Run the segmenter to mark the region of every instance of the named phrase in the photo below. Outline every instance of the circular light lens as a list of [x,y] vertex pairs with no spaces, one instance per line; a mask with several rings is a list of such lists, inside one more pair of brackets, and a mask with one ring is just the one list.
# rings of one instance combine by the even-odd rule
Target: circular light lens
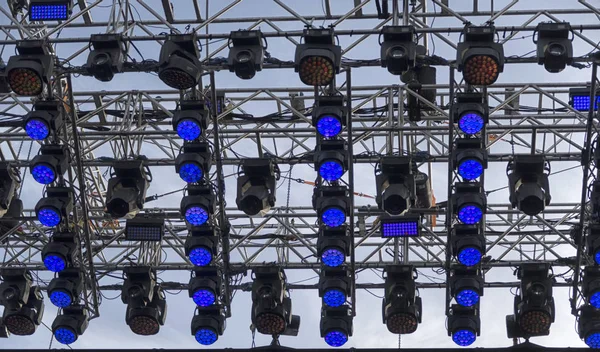
[[595,258],[595,263],[598,265],[600,265],[600,250],[599,250],[595,253],[594,260]]
[[594,349],[600,349],[600,333],[596,332],[594,333],[588,334],[585,338],[585,343],[590,347]]
[[73,343],[77,340],[77,336],[73,330],[67,327],[62,326],[57,328],[54,332],[54,336],[55,338],[59,343],[68,345]]
[[41,94],[43,89],[43,84],[41,76],[34,70],[29,68],[16,68],[8,71],[8,82],[11,88],[17,95],[26,96],[33,96]]
[[44,164],[37,164],[32,168],[31,172],[33,177],[38,183],[43,184],[51,184],[56,178],[56,174],[54,170],[50,165]]
[[348,337],[347,334],[339,330],[332,330],[328,332],[327,333],[324,339],[327,344],[333,347],[339,347],[343,345],[348,341]]
[[245,63],[250,61],[252,57],[251,53],[248,51],[242,51],[237,54],[236,58],[239,64],[244,63]]
[[459,127],[462,132],[468,135],[472,135],[480,132],[483,128],[484,124],[484,120],[482,116],[477,113],[469,112],[462,115],[459,119]]
[[469,329],[464,329],[456,331],[455,331],[452,336],[453,341],[458,345],[461,346],[468,346],[472,344],[476,339],[476,335],[474,331]]
[[482,219],[483,213],[479,207],[475,205],[468,204],[459,208],[458,215],[459,220],[465,224],[471,225],[478,223]]
[[194,226],[198,226],[202,225],[206,223],[209,217],[207,210],[203,207],[197,206],[191,206],[186,210],[185,214],[185,218],[188,223]]
[[329,84],[332,82],[334,75],[334,70],[333,63],[327,57],[314,56],[306,57],[301,59],[299,67],[299,75],[302,82],[307,85],[312,86],[324,86]]
[[590,304],[595,308],[600,309],[600,291],[595,291],[591,296],[589,300]]
[[198,138],[201,134],[201,128],[199,124],[195,121],[189,119],[180,121],[177,125],[177,130],[178,136],[184,140],[188,141],[192,141]]
[[203,289],[198,289],[193,295],[193,300],[196,304],[197,305],[201,307],[207,307],[213,305],[215,302],[215,294],[211,290]]
[[181,90],[188,89],[197,84],[193,76],[189,74],[182,70],[174,68],[168,68],[159,72],[159,77],[164,83],[173,88]]
[[337,267],[344,263],[345,257],[344,253],[340,250],[335,248],[328,248],[323,251],[323,252],[321,256],[322,261],[326,266],[333,267]]
[[497,61],[490,56],[484,55],[475,55],[466,60],[464,67],[463,77],[468,84],[475,85],[489,85],[494,83],[497,79],[499,75],[499,66]]
[[192,263],[193,264],[197,266],[205,266],[209,264],[212,260],[212,252],[207,248],[203,246],[198,247],[194,248],[190,251],[189,258]]
[[24,315],[13,314],[5,317],[4,322],[9,332],[15,335],[22,336],[27,336],[32,335],[35,331],[35,327],[34,322]]
[[49,254],[44,257],[44,264],[48,270],[52,271],[53,272],[59,272],[63,271],[66,267],[66,263],[65,258],[59,255],[53,254]]
[[195,163],[189,162],[184,164],[180,167],[179,174],[181,179],[188,183],[196,183],[201,180],[203,175],[203,171],[201,167]]
[[318,119],[316,128],[319,134],[326,138],[331,138],[336,136],[340,134],[342,127],[341,121],[339,117],[332,115],[323,115]]
[[535,335],[544,333],[550,329],[551,323],[551,318],[550,314],[544,311],[533,310],[522,313],[519,319],[519,324],[522,330],[526,334],[531,335]]
[[459,175],[467,180],[474,180],[481,176],[483,172],[483,167],[482,163],[477,160],[473,159],[468,159],[463,161],[459,164],[458,171]]
[[262,313],[256,317],[256,327],[259,332],[263,334],[273,335],[277,334],[281,334],[285,329],[285,320],[280,316],[276,314],[272,313]]
[[338,227],[342,225],[346,220],[346,216],[344,212],[341,208],[335,207],[331,207],[326,209],[322,214],[321,219],[324,224],[329,227]]
[[160,328],[157,321],[151,317],[147,316],[137,316],[130,319],[129,323],[131,330],[136,334],[146,336],[150,335],[154,335],[158,333]]
[[469,307],[473,306],[479,302],[479,295],[476,291],[469,289],[466,289],[462,290],[457,293],[455,298],[458,304],[462,306]]
[[477,264],[481,261],[482,255],[481,251],[473,247],[466,247],[459,251],[458,257],[458,261],[462,264],[469,267]]
[[406,313],[398,313],[392,315],[387,319],[386,324],[388,329],[391,333],[398,334],[409,334],[415,332],[418,326],[417,318],[414,315]]
[[26,124],[25,129],[27,134],[31,139],[36,140],[42,140],[46,139],[49,135],[49,126],[45,122],[41,120],[36,118],[31,118]]
[[335,181],[339,180],[342,176],[344,172],[343,167],[341,163],[337,161],[324,161],[320,166],[319,170],[319,174],[324,180],[329,181]]
[[50,299],[51,303],[57,307],[62,308],[64,308],[70,306],[72,302],[72,299],[70,294],[63,290],[53,290],[50,294]]
[[61,221],[61,216],[57,210],[51,207],[46,207],[40,209],[37,215],[39,220],[41,224],[45,226],[52,227],[57,226]]
[[197,342],[203,345],[211,345],[215,343],[217,341],[218,337],[215,331],[211,329],[207,328],[200,328],[196,331],[195,336],[195,338]]
[[401,46],[399,46],[391,48],[390,54],[391,58],[395,59],[399,59],[404,57],[406,54],[406,50],[405,48]]
[[330,289],[325,292],[323,296],[323,303],[328,306],[333,307],[338,307],[342,305],[346,302],[346,296],[344,292],[340,290],[336,289]]
[[565,53],[566,49],[565,48],[562,44],[556,43],[551,43],[546,50],[547,54],[553,56],[561,56]]

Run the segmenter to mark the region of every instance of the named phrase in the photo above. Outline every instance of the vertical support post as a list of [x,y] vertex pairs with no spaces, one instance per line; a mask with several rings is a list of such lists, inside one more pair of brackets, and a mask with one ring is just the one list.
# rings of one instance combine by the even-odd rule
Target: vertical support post
[[[354,162],[353,145],[352,98],[351,67],[346,67],[346,83],[347,95],[346,99],[347,113],[348,152],[349,154],[348,177],[349,181],[350,205],[349,219],[350,237],[351,247],[350,245],[351,268],[352,273],[355,273],[355,256],[354,223]],[[356,288],[355,275],[352,275],[352,313],[354,317],[356,314]]]
[[[446,277],[446,282],[449,282],[450,278],[450,273],[451,251],[450,247],[452,232],[453,205],[452,198],[453,194],[452,190],[453,176],[453,170],[454,168],[452,155],[453,151],[454,128],[453,117],[452,115],[455,103],[454,99],[455,91],[455,67],[450,65],[450,75],[449,80],[450,84],[449,89],[449,98],[450,104],[448,130],[448,155],[450,156],[448,160],[448,186],[447,197],[446,220],[447,239],[446,246],[446,261],[445,265]],[[449,305],[451,295],[450,294],[450,286],[446,284],[446,296],[445,309],[446,315],[448,315],[450,306]]]

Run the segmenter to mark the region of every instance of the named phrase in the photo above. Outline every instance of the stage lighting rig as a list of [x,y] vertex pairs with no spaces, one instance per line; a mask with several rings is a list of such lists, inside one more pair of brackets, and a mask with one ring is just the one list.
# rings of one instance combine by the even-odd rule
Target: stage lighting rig
[[150,170],[143,164],[145,157],[134,160],[120,160],[114,162],[112,173],[108,183],[106,201],[106,212],[114,218],[119,218],[123,217],[132,218],[142,209],[145,201],[146,193],[152,179]]
[[181,179],[188,183],[200,183],[207,176],[210,170],[212,158],[212,154],[208,143],[204,142],[190,142],[183,145],[183,152],[178,155],[175,161],[175,168]]
[[507,172],[510,195],[509,201],[514,209],[516,207],[526,215],[535,216],[544,210],[545,206],[549,205],[551,200],[550,190],[548,176],[550,173],[550,165],[543,155],[517,155],[507,164]]
[[581,309],[578,321],[578,328],[577,330],[581,339],[590,347],[594,349],[600,349],[600,311],[592,306],[588,305],[584,305]]
[[92,34],[90,41],[93,49],[88,56],[86,68],[89,74],[93,75],[97,80],[105,82],[111,81],[115,73],[122,73],[127,50],[121,34]]
[[375,169],[377,194],[376,201],[380,209],[392,215],[401,215],[408,211],[415,202],[416,198],[416,191],[414,177],[412,171],[412,161],[410,157],[394,156],[385,156],[380,159],[378,166]]
[[198,267],[203,267],[209,265],[217,253],[219,238],[215,233],[215,227],[209,226],[198,226],[192,227],[185,242],[184,248],[186,256],[188,256],[191,263]]
[[600,309],[600,267],[596,266],[586,266],[584,269],[583,283],[582,288],[582,292],[588,303],[590,305],[596,309]]
[[121,297],[123,302],[127,304],[126,323],[135,334],[147,336],[148,335],[154,335],[158,333],[161,325],[165,324],[167,309],[165,295],[161,288],[156,283],[156,275],[153,269],[143,266],[137,267],[129,267],[124,270],[127,277],[123,286]]
[[200,345],[212,345],[217,341],[218,337],[223,334],[226,326],[226,321],[224,309],[219,304],[207,307],[198,307],[197,312],[194,316],[191,325],[192,334]]
[[[591,87],[585,88],[569,88],[569,102],[572,107],[577,111],[590,111],[590,101]],[[595,94],[595,100],[596,102],[593,107],[594,111],[598,111],[598,106],[600,102],[600,89]]]
[[165,229],[165,220],[164,215],[156,213],[147,213],[145,214],[137,214],[134,218],[126,220],[125,229],[125,240],[130,241],[149,241],[160,242]]
[[346,303],[348,297],[350,297],[352,292],[352,283],[351,274],[348,268],[343,266],[337,267],[330,267],[323,265],[321,269],[321,273],[318,287],[319,291],[319,295],[322,299],[323,304],[330,307],[339,307]]
[[453,152],[454,166],[455,170],[458,170],[458,174],[465,180],[472,181],[480,177],[485,169],[487,168],[487,152],[485,148],[484,149],[480,138],[460,138],[455,141],[455,148]]
[[471,307],[478,304],[483,293],[484,283],[481,270],[477,268],[473,268],[454,266],[451,272],[451,276],[449,282],[451,289],[451,294],[454,298],[457,304],[464,307]]
[[334,182],[339,180],[348,168],[348,145],[346,141],[341,139],[323,139],[318,140],[314,158],[315,163],[314,167],[318,172],[319,176],[324,180],[330,182]]
[[68,220],[69,215],[73,209],[73,202],[74,192],[71,187],[47,187],[46,192],[46,197],[39,200],[35,206],[35,210],[38,221],[43,225],[49,227],[54,227]]
[[229,51],[228,62],[229,72],[235,72],[236,76],[242,79],[250,79],[254,77],[257,71],[262,71],[264,57],[263,38],[261,30],[240,30],[231,32],[229,39],[232,46]]
[[216,267],[207,267],[195,269],[195,276],[190,279],[188,293],[189,291],[189,297],[193,299],[194,303],[199,307],[208,307],[217,304],[221,293],[222,278],[218,268]]
[[69,345],[75,342],[79,336],[81,336],[87,329],[89,322],[89,318],[87,308],[79,305],[75,306],[64,307],[61,314],[56,317],[52,325],[52,331],[55,339],[62,344]]
[[[15,199],[15,193],[19,186],[21,180],[17,168],[13,167],[11,163],[7,162],[0,162],[0,217],[1,217],[8,213],[12,203]],[[16,216],[18,217],[20,215],[20,211]],[[22,209],[22,202],[21,207]]]
[[421,233],[420,222],[421,224],[421,216],[418,214],[405,214],[402,216],[393,216],[384,213],[379,218],[381,225],[381,234],[382,238],[405,237],[418,237]]
[[303,30],[303,37],[304,43],[297,45],[295,53],[295,72],[299,72],[300,80],[305,84],[311,86],[326,86],[332,83],[336,74],[340,72],[341,57],[342,55],[340,46],[334,44],[334,32],[333,28],[323,28],[317,29],[309,28]]
[[463,72],[463,78],[467,84],[485,86],[493,84],[503,70],[504,66],[504,53],[502,44],[494,42],[496,31],[494,26],[474,26],[467,24],[462,33],[463,37],[463,41],[458,44],[457,51],[458,72]]
[[414,278],[415,273],[413,267],[409,265],[394,265],[385,267],[384,275],[387,275],[385,281],[385,293],[382,305],[382,312],[383,322],[391,333],[398,334],[410,334],[415,332],[421,322],[422,310],[422,305],[421,298],[416,295],[416,288]]
[[486,252],[486,247],[485,236],[481,227],[477,225],[455,224],[452,229],[451,246],[452,255],[456,257],[459,263],[467,267],[471,267],[480,263],[482,258]]
[[347,186],[318,186],[314,188],[312,200],[313,209],[316,209],[318,217],[321,224],[331,228],[341,227],[346,221],[346,219],[350,211],[350,195]]
[[187,188],[187,195],[182,198],[180,209],[180,213],[185,217],[185,221],[191,226],[200,226],[208,223],[215,212],[215,195],[213,189],[212,184],[208,184],[194,185],[190,184]]
[[29,7],[29,21],[63,21],[68,19],[72,12],[72,0],[30,0]]
[[204,136],[207,128],[208,111],[203,101],[199,100],[181,100],[179,110],[174,112],[172,120],[173,128],[177,133],[179,137],[186,141],[192,141]]
[[48,138],[52,133],[52,137],[56,136],[62,128],[64,123],[63,115],[59,110],[59,103],[55,100],[40,100],[33,105],[33,110],[25,115],[23,127],[30,138],[34,140],[43,140]]
[[486,211],[487,201],[482,185],[478,182],[458,182],[454,184],[455,191],[452,198],[453,204],[453,210],[463,224],[472,225],[479,223],[482,219]]
[[254,158],[252,159],[243,159],[241,166],[241,172],[238,173],[236,202],[238,209],[251,216],[258,215],[264,216],[275,203],[276,199],[276,182],[280,176],[280,171],[278,166],[270,158]]
[[319,234],[317,242],[317,252],[322,261],[323,265],[330,267],[340,267],[345,261],[347,256],[350,252],[350,240],[348,236],[348,229],[346,225],[344,225],[334,228],[322,225],[319,230]]
[[0,275],[2,278],[2,283],[0,283],[0,304],[6,307],[11,308],[9,307],[17,308],[21,307],[27,303],[29,299],[30,290],[32,286],[32,275],[28,270],[19,268],[5,268],[0,270]]
[[48,287],[48,295],[52,304],[59,308],[64,308],[77,303],[83,290],[83,282],[81,273],[79,268],[68,268],[58,273],[58,277],[52,279]]
[[50,239],[49,243],[45,245],[42,251],[42,259],[46,268],[52,272],[60,272],[73,266],[73,262],[78,250],[79,238],[76,233],[68,232],[56,232]]
[[16,48],[19,55],[11,56],[6,66],[5,73],[9,84],[13,92],[20,96],[36,96],[42,94],[45,84],[48,84],[54,71],[54,63],[55,57],[50,55],[47,44],[43,39],[37,40],[23,40],[17,42]]
[[198,84],[202,70],[201,64],[199,60],[199,51],[195,34],[169,34],[167,39],[163,44],[160,52],[158,76],[164,83],[173,88],[181,90],[190,89]]
[[133,266],[124,268],[124,273],[126,277],[122,288],[121,299],[124,304],[146,304],[152,301],[154,293],[154,288],[156,285],[156,275],[155,270],[148,266]]
[[553,278],[549,275],[550,267],[549,263],[528,263],[521,265],[517,272],[517,276],[521,281],[519,294],[515,296],[514,305],[514,315],[510,315],[506,317],[507,331],[509,338],[522,337],[544,336],[549,335],[549,330],[555,318],[555,310],[554,301],[552,295],[552,290]]
[[457,304],[453,304],[448,319],[448,335],[451,336],[454,343],[460,346],[468,346],[474,343],[476,339],[476,337],[480,335],[480,327],[479,304],[469,307],[464,307]]
[[484,102],[484,96],[480,93],[459,93],[453,106],[452,115],[453,121],[458,124],[461,131],[467,135],[473,135],[482,131],[484,126],[488,123],[489,115],[489,108]]
[[543,22],[538,24],[534,33],[534,43],[537,44],[537,56],[538,64],[543,65],[548,72],[555,73],[560,72],[565,68],[567,64],[571,64],[573,60],[572,30],[570,24],[566,22],[561,23],[551,22]]
[[316,128],[319,135],[325,138],[333,138],[339,135],[346,124],[347,118],[347,108],[344,104],[344,97],[340,95],[341,96],[321,96],[317,97],[312,112],[312,125]]
[[30,165],[30,171],[35,181],[41,184],[47,185],[54,182],[65,173],[68,167],[68,149],[65,145],[48,144],[40,146],[39,154],[32,159]]
[[353,333],[353,320],[350,309],[346,304],[339,307],[331,307],[323,306],[321,311],[320,330],[320,334],[321,336],[329,346],[335,347],[339,347],[345,344]]
[[[416,54],[417,50],[416,38],[416,34],[414,26],[384,26],[381,31],[380,35],[381,55],[381,67],[386,67],[391,74],[399,75],[408,70],[415,65]],[[383,36],[383,42],[381,42],[381,36]]]
[[291,308],[292,310],[291,300],[286,285],[286,276],[284,272],[280,267],[274,266],[263,266],[253,269],[252,300],[252,310],[251,319],[253,325],[259,333],[270,335],[281,335],[296,336],[300,325],[300,316],[292,315]]
[[2,319],[7,330],[12,334],[22,336],[32,335],[40,324],[43,316],[44,308],[43,298],[39,287],[32,285],[32,278],[31,274],[28,270],[20,268],[5,268],[0,270],[0,275],[2,279],[0,286],[0,304],[4,306],[3,318]]

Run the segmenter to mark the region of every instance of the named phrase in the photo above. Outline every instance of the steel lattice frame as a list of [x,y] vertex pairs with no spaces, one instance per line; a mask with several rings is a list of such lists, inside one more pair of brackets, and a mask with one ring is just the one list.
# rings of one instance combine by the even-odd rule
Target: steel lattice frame
[[[122,242],[124,222],[110,220],[103,213],[107,179],[105,173],[114,159],[145,153],[149,158],[146,164],[155,172],[174,172],[174,160],[183,143],[172,130],[170,117],[181,92],[166,89],[111,91],[73,89],[82,68],[69,65],[87,57],[89,37],[76,35],[81,28],[125,34],[131,44],[166,39],[154,25],[166,26],[175,32],[189,24],[201,41],[227,38],[229,34],[209,31],[209,25],[238,22],[250,29],[263,25],[263,35],[297,44],[303,27],[313,21],[327,21],[337,28],[336,34],[349,42],[342,46],[345,57],[352,57],[356,46],[368,39],[376,38],[382,25],[401,22],[414,24],[426,47],[432,38],[454,49],[464,22],[502,22],[503,18],[519,19],[510,26],[496,25],[502,44],[518,36],[531,34],[538,19],[560,22],[566,15],[574,26],[577,43],[591,52],[597,44],[592,38],[600,31],[599,21],[589,21],[590,15],[600,17],[600,11],[584,0],[565,10],[513,9],[518,0],[498,11],[454,11],[439,0],[432,1],[453,26],[428,26],[439,14],[420,1],[394,2],[392,14],[382,20],[362,10],[371,1],[354,1],[355,7],[342,16],[304,13],[278,0],[272,4],[290,15],[267,18],[227,17],[228,11],[243,0],[228,1],[215,15],[204,19],[195,0],[197,19],[173,19],[173,13],[159,13],[143,0],[107,1],[113,6],[108,21],[95,19],[99,0],[87,5],[81,0],[69,20],[61,24],[28,23],[25,16],[16,18],[4,4],[0,9],[4,21],[0,30],[8,38],[0,42],[10,53],[18,38],[46,38],[55,46],[63,67],[54,92],[65,100],[69,123],[64,135],[74,157],[69,179],[77,194],[76,227],[82,237],[82,261],[91,288],[86,294],[86,302],[96,317],[100,314],[99,291],[120,289],[121,270],[132,260],[153,265],[158,270],[190,271],[193,267],[182,250],[187,231],[175,202],[147,202],[146,211],[166,214],[167,230],[160,244]],[[289,179],[283,179],[276,207],[263,217],[251,219],[233,206],[218,207],[231,220],[232,230],[223,247],[229,249],[229,263],[224,263],[231,289],[245,289],[234,278],[241,272],[273,260],[284,268],[318,272],[316,215],[307,196],[290,203],[288,182],[305,194],[312,191],[311,184],[301,180],[313,178],[311,161],[297,156],[314,150],[315,132],[306,114],[314,102],[313,87],[282,88],[265,86],[237,88],[220,85],[221,65],[207,65],[203,81],[211,88],[205,91],[210,100],[223,91],[228,100],[227,109],[216,116],[217,129],[210,128],[222,165],[213,168],[213,179],[224,174],[230,205],[236,182],[231,172],[247,154],[273,156],[283,171],[290,168]],[[409,263],[418,268],[435,268],[442,280],[448,267],[446,241],[446,211],[441,198],[448,171],[449,147],[448,106],[455,89],[465,89],[460,81],[424,87],[437,88],[437,105],[419,124],[409,121],[401,103],[408,94],[417,94],[401,84],[358,86],[351,83],[356,70],[379,63],[345,60],[336,84],[352,104],[352,129],[344,136],[353,143],[354,165],[346,176],[350,181],[372,167],[380,155],[404,152],[419,158],[422,170],[435,177],[433,182],[438,201],[436,208],[418,210],[427,215],[422,237],[403,240],[381,239],[378,233],[378,211],[373,199],[356,182],[348,184],[355,194],[353,267],[357,270],[380,269],[391,263]],[[497,83],[487,88],[490,111],[487,146],[490,164],[502,169],[514,153],[544,153],[555,171],[577,169],[584,150],[589,150],[597,124],[592,113],[580,113],[568,106],[568,88],[587,86],[584,82]],[[575,243],[570,234],[573,224],[587,224],[586,214],[579,201],[563,201],[557,196],[540,216],[528,217],[509,207],[507,191],[493,192],[496,184],[488,175],[485,188],[489,193],[486,221],[487,254],[492,258],[485,265],[487,277],[495,277],[486,287],[515,287],[518,283],[508,270],[530,260],[551,262],[557,273],[576,267],[573,281],[576,288],[579,281],[579,266],[586,260],[583,246]],[[45,275],[40,253],[49,236],[35,219],[35,212],[30,207],[24,210],[18,227],[0,233],[2,266],[23,266]],[[0,156],[20,167],[23,176],[39,144],[30,142],[16,119],[0,121]],[[33,103],[26,98],[10,94],[0,96],[1,112],[21,116]],[[253,113],[258,107],[254,103],[291,118],[251,120],[230,118],[230,113]],[[201,58],[221,56],[228,45],[211,44]],[[508,51],[506,64],[537,65],[535,59],[512,56]],[[382,288],[384,282],[358,277],[357,288]],[[265,71],[288,70],[294,65],[287,62],[265,65]],[[530,112],[518,110],[518,101],[538,101]],[[445,287],[445,282],[435,283],[418,280],[418,288]],[[451,68],[438,65],[438,77],[449,77]],[[290,285],[296,289],[315,289],[315,284]],[[134,16],[134,6],[148,10],[148,14]],[[381,115],[363,112],[370,107],[381,109]],[[326,1],[326,11],[336,11],[334,2]],[[296,110],[298,101],[304,101],[307,111]],[[168,287],[185,288],[188,284],[172,282]],[[573,290],[573,309],[577,308],[577,290]],[[556,286],[568,286],[572,283],[559,279]],[[584,64],[592,63],[590,57],[575,60]],[[140,67],[130,66],[128,71],[140,71]],[[301,169],[299,177],[292,168]]]

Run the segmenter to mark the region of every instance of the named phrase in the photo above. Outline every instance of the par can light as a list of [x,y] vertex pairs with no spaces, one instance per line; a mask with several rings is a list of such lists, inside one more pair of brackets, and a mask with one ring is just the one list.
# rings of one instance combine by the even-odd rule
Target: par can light
[[341,60],[341,47],[334,44],[334,32],[332,28],[326,28],[314,29],[305,29],[302,37],[305,43],[297,45],[295,55],[295,71],[299,72],[300,80],[305,84],[311,86],[324,86],[329,85],[333,81],[335,74],[339,73]]

